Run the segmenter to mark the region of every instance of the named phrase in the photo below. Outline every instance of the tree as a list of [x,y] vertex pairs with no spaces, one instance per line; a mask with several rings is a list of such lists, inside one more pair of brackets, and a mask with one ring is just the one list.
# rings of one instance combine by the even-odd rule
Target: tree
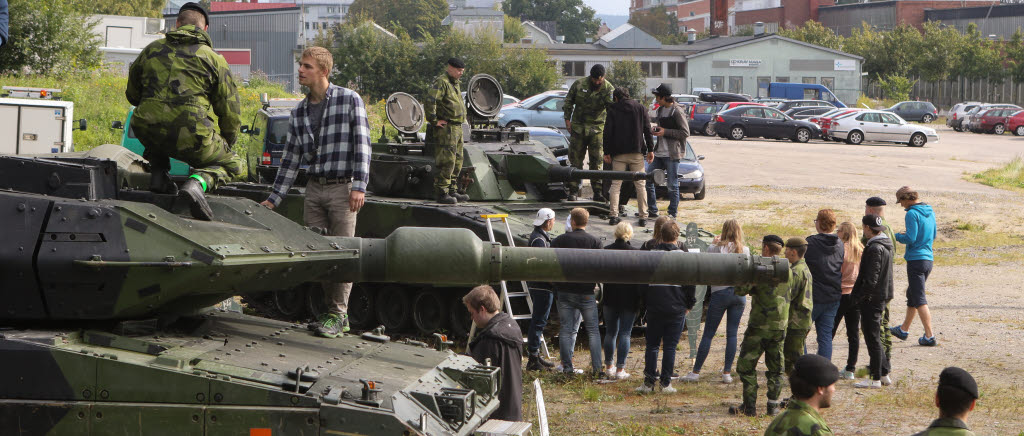
[[629,24],[637,27],[665,43],[665,39],[674,40],[679,33],[679,28],[675,13],[669,13],[664,5],[660,5],[647,11],[637,11],[631,14],[629,20]]
[[565,43],[585,43],[587,38],[595,35],[600,25],[600,20],[595,17],[595,10],[583,4],[582,0],[509,0],[502,3],[505,14],[525,20],[542,21],[555,21],[558,34],[565,36]]
[[349,10],[350,15],[368,18],[395,33],[406,32],[416,40],[423,40],[427,35],[436,36],[442,33],[444,29],[441,23],[448,14],[448,3],[444,0],[354,0]]
[[921,48],[922,52],[918,64],[914,70],[926,81],[935,81],[947,79],[957,63],[956,55],[963,44],[963,36],[953,27],[943,26],[937,22],[930,21],[924,24],[924,30]]
[[1008,72],[1015,82],[1019,82],[1024,81],[1024,34],[1019,26],[1012,36],[1010,41],[1005,46],[1006,53],[1008,60],[1013,63]]
[[836,34],[830,29],[825,27],[817,21],[809,20],[803,26],[790,29],[780,29],[778,33],[781,36],[837,50],[843,50],[844,38]]
[[885,96],[889,99],[899,101],[904,101],[909,99],[909,95],[913,87],[917,80],[911,80],[905,77],[893,74],[878,78],[877,80]]
[[161,12],[166,2],[165,0],[93,0],[88,3],[90,11],[84,11],[93,14],[119,15],[126,16],[138,16],[156,18],[162,18]]
[[956,56],[957,62],[953,69],[954,75],[965,77],[969,79],[980,79],[985,78],[996,81],[1001,81],[1006,75],[1004,68],[1004,57],[995,43],[983,37],[974,23],[969,23],[964,36],[964,42]]
[[613,60],[606,78],[610,82],[616,87],[624,87],[628,89],[632,98],[642,102],[646,105],[650,99],[646,94],[646,84],[645,77],[640,66],[639,62],[629,59],[623,60]]
[[526,30],[521,21],[517,18],[506,15],[504,17],[504,42],[509,43],[519,43],[526,35]]
[[63,74],[96,68],[101,64],[100,39],[91,31],[96,24],[84,11],[86,4],[78,0],[36,0],[32,1],[14,1],[9,4],[9,26],[10,38],[0,55],[0,74],[7,73]]

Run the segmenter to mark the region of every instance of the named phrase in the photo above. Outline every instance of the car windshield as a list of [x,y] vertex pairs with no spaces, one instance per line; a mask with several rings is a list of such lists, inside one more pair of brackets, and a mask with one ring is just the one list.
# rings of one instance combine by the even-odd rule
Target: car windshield
[[553,135],[532,135],[531,138],[540,142],[546,146],[550,148],[555,148],[568,147],[568,142],[565,137],[559,134]]
[[686,143],[685,152],[683,158],[684,160],[691,161],[697,161],[696,156],[689,142]]
[[547,94],[539,94],[520,101],[519,104],[524,107],[528,107],[533,104],[547,97]]
[[282,144],[286,143],[288,134],[289,122],[289,118],[279,118],[271,121],[268,128],[267,137],[268,142],[275,144]]

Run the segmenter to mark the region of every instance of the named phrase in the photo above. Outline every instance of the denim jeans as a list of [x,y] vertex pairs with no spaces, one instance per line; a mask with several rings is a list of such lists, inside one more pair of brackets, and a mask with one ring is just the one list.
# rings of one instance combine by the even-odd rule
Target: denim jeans
[[712,340],[723,317],[727,317],[726,347],[725,360],[722,372],[731,372],[737,348],[737,337],[740,320],[744,311],[746,300],[746,296],[736,296],[734,288],[730,288],[717,291],[711,293],[705,328],[699,345],[693,372],[699,373],[709,353]]
[[836,315],[839,309],[840,301],[822,304],[814,303],[811,316],[815,326],[816,338],[818,347],[817,354],[831,360],[832,350],[832,332]]
[[[682,332],[685,314],[664,314],[652,312],[647,312],[646,342],[644,372],[644,383],[652,387],[656,380],[660,380],[661,386],[669,386],[674,369],[676,348]],[[658,359],[659,347],[664,348],[660,374],[658,370]]]
[[616,367],[620,369],[624,367],[626,362],[630,347],[630,337],[636,313],[607,305],[603,307],[605,328],[606,328],[603,346],[606,366],[611,365],[614,355],[617,351]]
[[553,292],[548,290],[531,288],[529,290],[533,305],[532,317],[530,322],[527,336],[528,340],[527,348],[528,350],[528,355],[539,355],[540,344],[542,337],[544,328],[548,320],[553,299]]
[[[655,157],[652,163],[647,165],[648,174],[656,169],[661,169],[665,171],[668,190],[669,205],[667,212],[669,215],[676,216],[679,200],[678,169],[679,159],[674,160],[669,157]],[[646,187],[647,193],[648,214],[652,218],[658,215],[656,196],[654,183],[647,183]]]
[[564,371],[571,371],[573,367],[572,358],[578,330],[581,320],[584,325],[588,336],[593,371],[599,372],[603,369],[601,360],[602,347],[598,321],[598,309],[595,294],[579,294],[564,292],[557,292],[557,305],[561,327],[559,340],[560,356]]

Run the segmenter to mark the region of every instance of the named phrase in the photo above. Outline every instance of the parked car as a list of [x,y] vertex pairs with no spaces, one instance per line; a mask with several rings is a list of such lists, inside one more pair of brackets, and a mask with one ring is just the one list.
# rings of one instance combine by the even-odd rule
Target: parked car
[[[705,159],[705,155],[696,155],[691,144],[688,140],[685,146],[684,154],[677,167],[680,198],[692,194],[696,200],[703,200],[706,195],[705,171],[700,162]],[[620,198],[620,204],[626,204],[628,200],[636,197],[633,183],[623,183]],[[667,185],[663,182],[655,187],[656,196],[663,198],[667,195]]]
[[691,135],[702,134],[708,136],[714,136],[714,130],[708,128],[713,117],[723,105],[719,103],[697,103],[691,105],[688,110],[689,116],[689,124]]
[[502,108],[498,116],[498,122],[500,127],[551,126],[564,126],[563,109],[564,102],[567,91],[556,90],[558,91],[550,91],[530,97],[512,106]]
[[978,130],[979,118],[980,115],[992,109],[1022,109],[1018,106],[1009,104],[982,104],[970,110],[965,114],[964,119],[961,125],[961,131],[969,131],[973,132]]
[[569,142],[568,138],[556,127],[517,127],[517,130],[523,130],[528,131],[530,135],[530,139],[541,143],[548,147],[554,154],[559,161],[564,165],[566,164],[565,160],[568,154]]
[[753,106],[766,107],[768,106],[760,103],[750,102],[729,102],[724,104],[720,107],[719,112],[720,112],[732,109],[741,106]]
[[922,147],[928,142],[938,142],[938,135],[934,129],[926,126],[910,124],[897,115],[888,111],[870,110],[863,110],[849,116],[839,118],[833,121],[830,133],[833,137],[844,138],[847,143],[857,145],[865,141],[874,142],[885,142],[904,143],[914,147]]
[[900,116],[903,120],[920,121],[927,124],[938,118],[938,110],[932,103],[923,101],[903,101],[885,110]]
[[1018,110],[1007,117],[1006,124],[1006,130],[1011,132],[1017,136],[1024,136],[1024,110]]
[[1011,108],[994,108],[979,112],[976,116],[976,120],[972,125],[972,132],[977,133],[994,133],[1000,135],[1004,133],[1006,129],[1007,118],[1021,109]]
[[838,108],[833,111],[827,112],[823,114],[815,119],[809,119],[808,121],[815,123],[821,128],[822,139],[839,141],[844,140],[833,138],[830,131],[833,126],[836,119],[842,117],[849,116],[863,109],[857,108]]
[[810,106],[808,107],[796,107],[792,108],[787,111],[784,111],[787,115],[795,119],[806,120],[813,117],[821,115],[836,109],[834,106]]
[[721,137],[739,141],[745,137],[761,137],[773,139],[790,139],[795,142],[807,143],[810,139],[820,137],[820,127],[807,121],[795,120],[775,109],[762,106],[745,106],[722,111],[717,114],[712,124],[717,134]]
[[983,103],[977,102],[962,102],[954,105],[947,114],[946,125],[959,132],[962,131],[962,123],[967,112]]
[[835,105],[829,102],[821,100],[789,100],[780,103],[775,107],[784,113],[793,108],[802,107],[822,107],[822,106],[835,108]]
[[819,84],[791,83],[787,82],[770,82],[768,86],[768,96],[774,98],[782,98],[791,100],[810,99],[827,101],[838,107],[848,107],[843,103],[826,87]]

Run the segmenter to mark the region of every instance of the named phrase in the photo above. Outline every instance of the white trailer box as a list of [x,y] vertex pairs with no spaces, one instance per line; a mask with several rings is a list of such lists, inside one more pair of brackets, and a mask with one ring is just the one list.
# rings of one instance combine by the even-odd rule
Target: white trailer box
[[73,102],[53,100],[13,98],[0,98],[0,154],[38,154],[68,152],[74,151],[71,132],[79,127],[73,120]]

